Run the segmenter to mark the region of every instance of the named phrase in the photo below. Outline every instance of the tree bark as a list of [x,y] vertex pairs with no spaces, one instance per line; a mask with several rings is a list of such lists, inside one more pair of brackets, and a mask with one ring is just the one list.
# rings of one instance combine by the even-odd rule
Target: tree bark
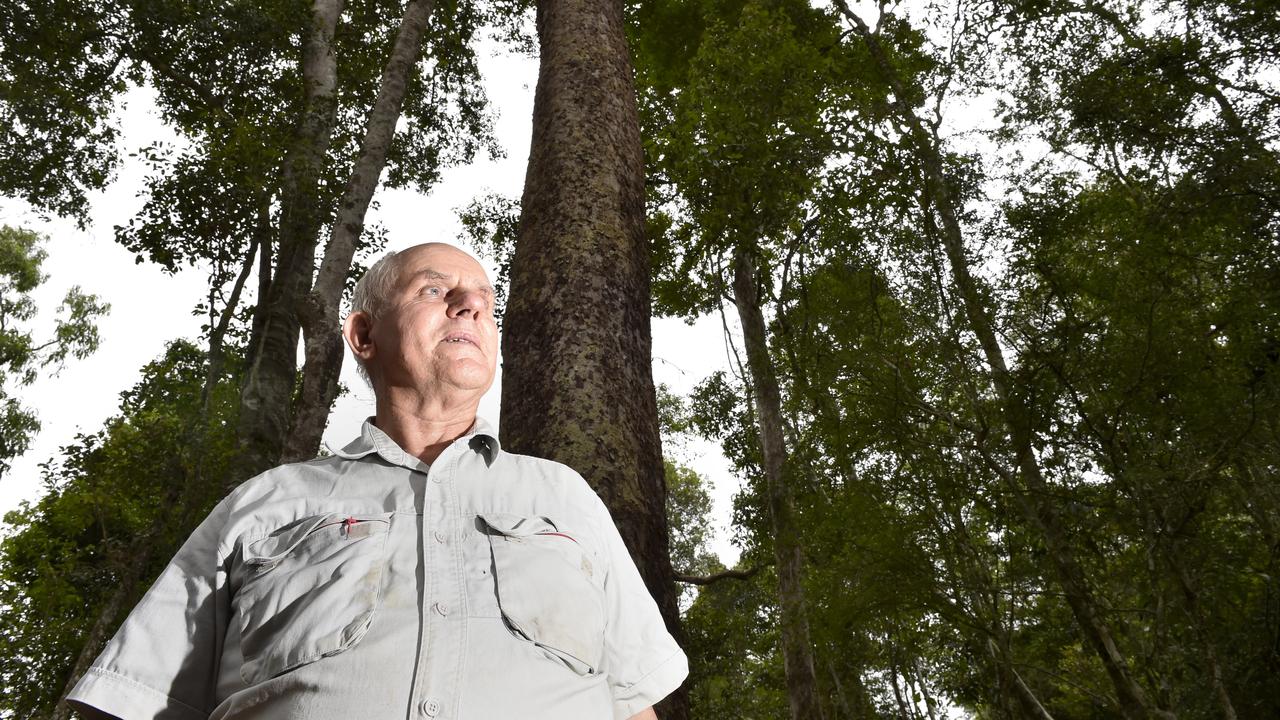
[[677,573],[673,576],[678,582],[702,586],[710,585],[725,579],[731,579],[744,580],[749,579],[758,573],[759,567],[753,567],[747,570],[734,569],[722,571],[705,576],[691,575]]
[[344,355],[339,316],[340,303],[368,209],[385,165],[410,81],[436,0],[411,0],[407,4],[361,143],[358,157],[339,204],[316,281],[300,313],[305,337],[305,357],[301,389],[294,409],[292,427],[281,458],[285,463],[315,458],[338,388],[338,379]]
[[951,195],[936,140],[902,99],[908,97],[879,39],[844,0],[836,0],[841,13],[852,22],[858,35],[865,41],[872,58],[891,85],[899,115],[918,154],[924,173],[924,194],[941,219],[943,244],[970,329],[976,334],[991,375],[992,384],[1001,401],[1004,418],[1015,454],[1017,473],[1009,475],[1011,487],[1032,524],[1039,530],[1058,576],[1065,597],[1084,636],[1101,661],[1115,689],[1123,715],[1131,720],[1172,715],[1152,707],[1145,692],[1131,675],[1127,659],[1116,644],[1082,568],[1077,559],[1031,444],[1034,434],[1030,409],[1015,391],[1004,355],[999,345],[992,318],[969,268],[956,204]]
[[317,237],[325,217],[318,198],[320,182],[336,119],[337,68],[331,40],[345,1],[341,0],[313,0],[310,27],[303,41],[302,68],[305,100],[303,114],[293,142],[286,156],[282,181],[281,216],[276,268],[265,299],[260,297],[258,313],[263,314],[258,336],[252,339],[253,355],[248,359],[241,395],[239,430],[240,448],[228,487],[278,464],[288,434],[297,370],[297,351],[300,329],[298,310],[312,284]]
[[902,693],[898,678],[899,677],[896,665],[894,665],[889,672],[891,683],[900,717],[904,720],[914,720],[914,714],[910,711]]
[[[540,0],[536,9],[541,61],[533,111],[533,133],[503,331],[502,443],[511,450],[561,461],[580,472],[604,501],[675,638],[683,639],[678,623],[677,590],[669,555],[664,473],[651,364],[649,248],[645,234],[643,157],[631,63],[624,33],[623,4],[618,0]],[[683,720],[688,716],[686,692],[681,688],[657,708],[663,719]]]
[[774,537],[774,552],[778,579],[784,666],[792,720],[811,720],[823,717],[816,681],[815,664],[805,607],[801,550],[796,523],[790,480],[795,474],[784,439],[780,390],[768,352],[766,331],[758,292],[755,266],[747,248],[738,247],[733,258],[733,297],[742,326],[768,492],[768,502]]

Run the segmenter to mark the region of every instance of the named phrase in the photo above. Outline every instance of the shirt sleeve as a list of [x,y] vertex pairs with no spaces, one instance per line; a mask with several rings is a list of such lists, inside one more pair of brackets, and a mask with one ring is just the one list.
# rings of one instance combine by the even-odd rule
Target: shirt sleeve
[[193,532],[67,697],[68,703],[89,717],[101,717],[100,713],[130,720],[145,718],[192,720],[208,717],[214,705],[216,676],[229,609],[229,600],[225,568],[219,555],[220,539],[226,523],[228,502],[224,500]]
[[623,720],[655,704],[680,686],[688,673],[687,658],[667,629],[656,603],[650,594],[606,507],[596,498],[602,518],[600,531],[609,569],[604,584],[606,607],[605,656],[604,664],[612,691],[615,720]]

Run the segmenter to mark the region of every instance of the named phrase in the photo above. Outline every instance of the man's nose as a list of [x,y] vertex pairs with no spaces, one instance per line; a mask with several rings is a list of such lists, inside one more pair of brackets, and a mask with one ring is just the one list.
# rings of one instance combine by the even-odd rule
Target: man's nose
[[458,289],[453,294],[454,296],[449,304],[449,317],[467,317],[476,318],[482,313],[486,306],[487,301],[481,292],[468,289]]

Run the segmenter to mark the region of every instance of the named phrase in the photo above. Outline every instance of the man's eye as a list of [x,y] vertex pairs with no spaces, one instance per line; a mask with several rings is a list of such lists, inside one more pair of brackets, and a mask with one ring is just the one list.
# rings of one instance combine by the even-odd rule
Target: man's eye
[[423,289],[423,293],[429,295],[434,296],[438,296],[442,293],[441,288],[434,286],[429,286]]

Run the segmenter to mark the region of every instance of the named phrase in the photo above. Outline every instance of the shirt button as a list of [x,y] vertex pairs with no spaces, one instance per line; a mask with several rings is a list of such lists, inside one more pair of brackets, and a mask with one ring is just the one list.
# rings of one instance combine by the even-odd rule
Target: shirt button
[[449,612],[449,608],[447,604],[443,602],[438,602],[433,605],[435,610],[439,615],[443,616],[447,616]]
[[438,475],[431,476],[432,481],[436,483],[441,483],[442,481],[442,475],[440,474],[436,474]]
[[436,541],[440,543],[445,543],[447,538],[445,532],[438,530],[433,533],[433,535]]
[[429,717],[434,717],[438,715],[440,710],[440,704],[435,698],[430,698],[420,702],[420,709],[423,714]]

